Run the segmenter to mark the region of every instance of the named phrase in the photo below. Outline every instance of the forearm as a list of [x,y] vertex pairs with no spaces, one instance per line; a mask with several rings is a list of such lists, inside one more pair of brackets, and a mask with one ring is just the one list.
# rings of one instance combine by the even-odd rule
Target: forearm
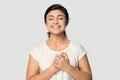
[[50,80],[50,79],[56,72],[53,70],[49,68],[47,69],[41,73],[40,73],[36,75],[34,75],[27,80]]
[[71,65],[67,67],[69,68],[66,69],[66,72],[70,75],[76,80],[92,80],[92,76],[85,72],[81,71],[80,71],[76,69],[72,66]]

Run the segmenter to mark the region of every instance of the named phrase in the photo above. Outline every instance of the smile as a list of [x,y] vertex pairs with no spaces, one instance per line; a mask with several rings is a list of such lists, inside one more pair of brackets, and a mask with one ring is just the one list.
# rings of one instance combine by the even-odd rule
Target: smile
[[59,26],[52,26],[53,29],[59,29],[61,27]]

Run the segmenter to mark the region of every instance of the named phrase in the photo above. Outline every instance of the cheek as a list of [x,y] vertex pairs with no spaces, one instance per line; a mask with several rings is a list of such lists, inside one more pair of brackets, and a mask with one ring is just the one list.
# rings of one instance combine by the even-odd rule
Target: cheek
[[65,20],[64,23],[65,27],[67,24],[67,22]]
[[50,26],[51,23],[47,21],[46,22],[46,26]]
[[51,20],[50,22],[47,18],[46,20],[46,24],[50,24],[51,22]]
[[60,21],[59,23],[64,26],[66,26],[66,22],[64,21]]

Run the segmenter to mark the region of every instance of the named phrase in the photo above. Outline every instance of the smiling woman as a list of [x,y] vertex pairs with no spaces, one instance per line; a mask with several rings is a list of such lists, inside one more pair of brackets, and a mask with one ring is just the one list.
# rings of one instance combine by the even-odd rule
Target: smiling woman
[[67,38],[65,30],[67,25],[69,21],[69,15],[66,8],[59,4],[54,4],[47,8],[44,17],[44,19],[48,32],[49,30],[48,35],[49,38],[44,42],[42,42],[38,45],[33,48],[30,52],[29,60],[26,75],[26,80],[92,80],[92,75],[91,70],[89,64],[89,62],[87,58],[86,51],[82,45],[77,42],[72,41]]
[[[54,16],[55,14],[53,12],[54,15],[50,15],[48,16],[48,13],[52,11],[56,11],[61,13],[61,14],[57,14],[58,15],[57,18],[57,19],[61,20],[59,19],[63,19],[65,21],[66,27],[69,21],[69,15],[67,11],[67,9],[62,6],[58,4],[56,4],[56,6],[50,6],[46,11],[44,16],[44,20],[45,24],[47,21],[47,17],[52,16],[50,17],[53,17],[49,19],[51,19],[56,18]],[[50,32],[48,32],[48,37],[50,37]],[[66,37],[66,32],[64,30],[64,34]],[[57,6],[57,5],[58,5],[59,6]]]

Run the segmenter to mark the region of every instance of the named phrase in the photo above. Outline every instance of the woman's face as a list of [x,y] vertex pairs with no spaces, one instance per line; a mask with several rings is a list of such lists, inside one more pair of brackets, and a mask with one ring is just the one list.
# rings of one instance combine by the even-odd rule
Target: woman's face
[[65,30],[66,24],[66,20],[65,16],[63,12],[59,10],[54,10],[50,11],[47,15],[46,20],[46,25],[49,32],[53,34],[62,34]]

